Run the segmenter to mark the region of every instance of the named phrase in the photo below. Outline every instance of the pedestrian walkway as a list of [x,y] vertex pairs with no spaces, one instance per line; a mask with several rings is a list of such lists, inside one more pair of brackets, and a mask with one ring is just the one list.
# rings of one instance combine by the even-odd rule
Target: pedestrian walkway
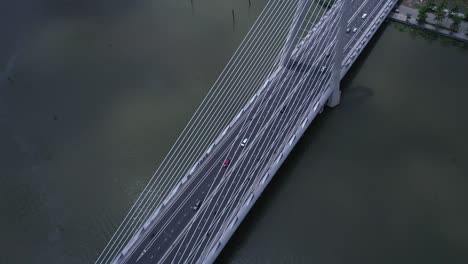
[[[432,31],[450,38],[466,42],[468,42],[468,23],[464,21],[460,24],[459,32],[453,32],[445,28],[449,28],[452,22],[451,18],[446,18],[442,21],[436,21],[434,13],[427,13],[427,18],[426,20],[428,23],[421,24],[417,22],[418,10],[415,8],[413,8],[400,4],[398,8],[399,9],[399,13],[394,12],[390,13],[389,18],[398,22],[405,24]],[[441,27],[433,26],[440,23]],[[409,19],[407,15],[411,15]]]

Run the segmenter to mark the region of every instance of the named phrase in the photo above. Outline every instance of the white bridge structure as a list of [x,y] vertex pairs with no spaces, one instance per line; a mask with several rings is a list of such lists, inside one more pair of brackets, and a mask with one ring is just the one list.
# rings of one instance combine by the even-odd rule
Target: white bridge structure
[[341,80],[385,19],[395,4],[397,0],[270,0],[171,149],[106,246],[96,260],[96,264],[111,263],[115,264],[132,263],[213,263],[218,255],[310,124],[325,106],[334,107],[339,104]]

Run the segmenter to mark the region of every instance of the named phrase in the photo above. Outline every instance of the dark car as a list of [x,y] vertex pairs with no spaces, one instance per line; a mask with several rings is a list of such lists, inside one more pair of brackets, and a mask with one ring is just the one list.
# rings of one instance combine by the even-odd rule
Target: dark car
[[196,205],[192,206],[192,209],[195,211],[197,211],[200,207],[202,203],[202,202],[203,201],[199,200],[194,204]]

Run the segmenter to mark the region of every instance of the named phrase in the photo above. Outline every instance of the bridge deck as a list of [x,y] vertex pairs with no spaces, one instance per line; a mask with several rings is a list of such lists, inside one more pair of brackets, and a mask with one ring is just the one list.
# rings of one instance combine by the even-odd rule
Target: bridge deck
[[[205,246],[208,250],[215,246],[227,224],[234,228],[239,224],[234,216],[244,204],[252,199],[248,194],[266,179],[261,177],[267,168],[276,161],[282,146],[289,141],[294,128],[303,123],[303,116],[324,96],[332,73],[330,68],[323,69],[315,66],[319,62],[332,61],[334,55],[330,56],[323,53],[310,55],[312,63],[306,65],[302,70],[292,67],[281,67],[255,100],[244,112],[196,170],[185,184],[181,186],[165,209],[161,211],[156,219],[144,234],[136,240],[127,254],[115,263],[164,263],[183,262],[196,263],[202,254],[206,256]],[[347,25],[351,32],[345,33],[344,58],[342,65],[342,77],[383,20],[379,16],[393,6],[396,0],[353,0],[351,6],[351,15]],[[317,46],[326,41],[332,42],[336,40],[326,36],[320,40],[315,40]],[[231,163],[226,167],[222,165],[227,158]],[[248,139],[246,146],[240,146],[243,139]],[[192,208],[198,202],[202,203],[197,210]],[[369,14],[365,19],[361,18],[364,13]],[[310,85],[297,85],[307,81]],[[357,32],[352,32],[355,27]]]

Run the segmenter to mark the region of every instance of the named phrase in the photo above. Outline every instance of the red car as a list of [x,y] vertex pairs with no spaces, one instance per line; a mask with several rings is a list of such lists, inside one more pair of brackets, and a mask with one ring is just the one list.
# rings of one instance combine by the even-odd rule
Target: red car
[[230,159],[226,159],[224,162],[222,167],[225,168],[230,164]]

